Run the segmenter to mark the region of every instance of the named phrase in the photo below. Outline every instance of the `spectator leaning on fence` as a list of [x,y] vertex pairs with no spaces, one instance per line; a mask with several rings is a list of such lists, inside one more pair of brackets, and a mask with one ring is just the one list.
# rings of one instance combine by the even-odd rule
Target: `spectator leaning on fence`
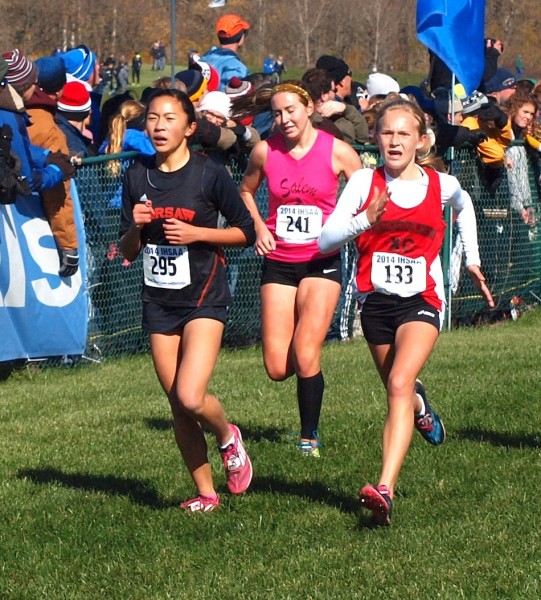
[[353,106],[358,110],[360,108],[356,94],[352,93],[352,73],[347,63],[341,59],[331,55],[323,55],[318,58],[315,65],[317,69],[324,69],[330,74],[335,85],[335,99],[344,102]]
[[477,152],[481,160],[481,173],[489,193],[495,194],[501,182],[505,160],[505,150],[511,143],[513,136],[510,122],[506,114],[493,98],[489,98],[480,92],[476,91],[462,100],[463,106],[462,112],[463,116],[462,126],[466,127],[471,130],[480,130],[485,133],[487,139],[477,144]]
[[[534,226],[536,221],[529,179],[528,153],[530,146],[526,145],[512,145],[506,149],[506,165],[511,207],[518,212],[523,222],[530,226]],[[538,109],[538,103],[532,95],[522,94],[514,94],[508,105],[508,112],[515,140],[524,140],[526,136],[532,129]]]
[[58,100],[57,105],[56,121],[59,126],[66,136],[70,155],[82,158],[96,155],[97,152],[90,133],[86,131],[86,125],[89,123],[91,111],[91,101],[89,91],[86,85],[79,81],[70,81],[64,86],[62,94]]
[[[27,128],[29,121],[23,102],[32,97],[38,81],[38,69],[32,62],[27,60],[19,50],[16,49],[5,53],[0,59],[0,129],[3,129],[5,135],[11,136],[11,150],[18,159],[17,171],[21,178],[18,186],[16,199],[22,196],[36,196],[36,201],[41,201],[40,192],[51,189],[74,176],[74,168],[71,164],[68,156],[59,152],[54,152],[31,144]],[[59,251],[60,272],[64,264],[61,250]]]
[[301,79],[314,101],[317,114],[330,120],[342,134],[342,139],[350,144],[364,144],[368,142],[369,138],[368,125],[363,115],[352,105],[336,99],[336,85],[330,73],[323,69],[316,68],[306,71]]

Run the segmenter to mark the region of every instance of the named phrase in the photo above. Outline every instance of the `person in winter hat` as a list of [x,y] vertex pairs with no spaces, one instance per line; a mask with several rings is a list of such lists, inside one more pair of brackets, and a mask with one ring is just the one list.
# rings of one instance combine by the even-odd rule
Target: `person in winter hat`
[[[25,103],[31,122],[28,131],[31,142],[52,152],[59,151],[68,156],[69,152],[66,136],[55,121],[57,103],[66,83],[66,72],[64,64],[58,56],[46,56],[35,61],[39,71],[38,84],[33,94]],[[79,245],[76,226],[72,193],[76,194],[75,182],[71,180],[62,182],[50,189],[42,192],[44,210],[50,224],[53,235],[61,253],[61,265],[59,273],[61,277],[70,277],[77,272],[79,261],[78,249]]]
[[27,96],[31,95],[37,83],[38,75],[38,70],[35,64],[30,60],[17,48],[8,52],[3,53],[3,57],[8,65],[8,69],[5,78],[13,88],[23,99]]
[[100,138],[101,118],[101,107],[103,95],[100,84],[101,78],[100,79],[99,63],[95,53],[83,43],[75,48],[58,55],[65,64],[68,80],[76,80],[85,82],[89,87],[91,102],[91,117],[89,126],[93,139],[97,140]]
[[331,55],[322,55],[316,62],[316,68],[325,70],[330,74],[335,85],[336,100],[342,101],[353,106],[358,110],[360,107],[357,96],[353,92],[353,86],[352,73],[347,63],[341,59]]
[[231,100],[227,93],[216,91],[206,93],[198,107],[198,112],[205,116],[212,114],[219,120],[221,125],[227,122],[231,115]]
[[482,174],[489,192],[493,195],[498,188],[504,172],[505,152],[513,140],[513,135],[511,123],[507,115],[498,104],[495,98],[488,97],[477,91],[463,100],[463,113],[464,117],[462,125],[472,130],[482,130],[488,138],[477,145],[477,151],[482,162]]
[[250,71],[242,61],[238,54],[238,50],[243,44],[250,28],[250,24],[236,14],[226,14],[219,18],[215,26],[216,32],[219,42],[219,47],[213,47],[201,56],[201,60],[215,68],[219,76],[219,90],[224,92],[232,77],[236,76],[241,79],[245,79],[249,75]]
[[370,98],[377,96],[384,97],[393,92],[398,93],[400,92],[400,87],[397,81],[387,74],[376,72],[377,73],[372,73],[368,76],[366,86]]
[[197,108],[198,116],[196,136],[193,143],[199,143],[204,151],[208,155],[216,162],[226,165],[230,157],[235,156],[239,159],[244,158],[260,139],[258,132],[251,125],[231,120],[231,110],[232,104],[230,96],[224,92],[213,91],[205,94],[202,98]]
[[90,92],[83,82],[79,81],[68,81],[64,87],[62,94],[58,100],[57,106],[56,121],[66,136],[70,154],[85,157],[95,155],[96,151],[91,139],[85,134],[85,127],[88,122],[91,111],[91,105]]
[[187,93],[191,101],[196,104],[205,92],[207,88],[208,80],[203,75],[201,71],[197,69],[188,69],[186,70],[180,71],[175,74],[175,79],[183,83],[186,87]]
[[[0,59],[0,72],[6,73],[0,85],[0,128],[7,126],[12,131],[11,150],[19,159],[18,173],[21,179],[25,183],[24,190],[20,188],[14,202],[19,202],[24,206],[24,202],[33,201],[38,196],[41,203],[41,192],[52,188],[74,176],[74,168],[69,161],[69,157],[61,152],[54,152],[32,144],[29,137],[28,128],[31,124],[23,102],[23,97],[32,97],[35,89],[39,69],[18,50],[13,50],[4,54]],[[10,83],[10,78],[23,94],[22,97]]]

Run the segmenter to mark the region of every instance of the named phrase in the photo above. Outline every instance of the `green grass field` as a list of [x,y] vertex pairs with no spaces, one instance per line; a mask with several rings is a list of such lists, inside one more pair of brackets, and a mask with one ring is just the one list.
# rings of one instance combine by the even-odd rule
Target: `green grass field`
[[324,446],[320,460],[301,457],[294,444],[298,422],[294,382],[272,383],[265,376],[259,348],[223,352],[211,388],[221,397],[232,420],[240,425],[256,472],[251,490],[241,498],[228,496],[217,450],[209,451],[224,507],[212,514],[184,514],[176,506],[194,492],[174,445],[169,409],[155,377],[149,356],[128,357],[95,365],[39,370],[24,367],[0,383],[0,598],[5,599],[315,599],[538,599],[541,595],[540,527],[541,509],[537,496],[540,480],[541,310],[497,326],[456,330],[443,334],[423,376],[429,395],[447,425],[448,441],[435,449],[416,436],[400,478],[392,528],[372,529],[358,508],[358,486],[377,479],[385,397],[363,340],[326,345],[323,358],[327,387],[320,432]]

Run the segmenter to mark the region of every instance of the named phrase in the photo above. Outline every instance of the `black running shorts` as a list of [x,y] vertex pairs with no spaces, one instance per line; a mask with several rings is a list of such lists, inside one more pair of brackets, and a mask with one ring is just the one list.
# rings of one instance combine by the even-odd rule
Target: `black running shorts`
[[226,306],[210,307],[206,306],[200,307],[182,307],[156,304],[152,302],[143,302],[143,315],[142,324],[143,330],[149,333],[181,333],[184,327],[189,321],[200,318],[207,318],[217,320],[225,324],[227,320],[228,311]]
[[341,284],[342,280],[342,274],[341,255],[337,254],[325,258],[295,263],[264,259],[261,280],[261,285],[271,283],[275,283],[297,287],[302,279],[312,277],[327,279]]
[[419,294],[406,298],[395,295],[388,295],[375,292],[368,295],[361,309],[361,323],[364,336],[368,343],[375,345],[394,343],[397,329],[404,323],[418,321],[432,324],[440,332],[443,322],[443,313],[425,302]]

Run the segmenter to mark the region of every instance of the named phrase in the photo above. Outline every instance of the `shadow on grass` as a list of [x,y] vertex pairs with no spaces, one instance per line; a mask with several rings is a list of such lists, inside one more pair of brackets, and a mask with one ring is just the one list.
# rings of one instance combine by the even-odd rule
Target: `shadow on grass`
[[148,428],[154,430],[162,431],[173,430],[173,423],[172,419],[158,418],[145,418],[144,421],[147,427]]
[[522,433],[514,434],[484,430],[476,428],[470,428],[466,429],[461,429],[453,432],[455,437],[466,440],[485,443],[489,443],[496,446],[515,448],[531,448],[538,449],[541,445],[541,440],[537,435]]
[[[263,441],[276,442],[281,442],[286,437],[294,435],[285,429],[267,428],[260,428],[262,427],[253,428],[236,423],[239,427],[241,431],[243,439],[252,442],[259,442]],[[144,421],[147,427],[154,430],[162,431],[173,430],[173,423],[172,419],[158,418],[146,418]]]
[[359,512],[359,504],[354,497],[337,493],[324,484],[319,482],[312,481],[300,483],[272,478],[264,477],[254,477],[250,489],[250,493],[269,493],[278,494],[286,496],[294,496],[311,501],[311,502],[322,503],[335,508],[345,513],[351,514]]
[[156,510],[170,509],[178,504],[164,502],[151,485],[137,479],[112,476],[98,476],[80,473],[69,474],[50,467],[37,469],[23,469],[18,471],[17,476],[22,479],[26,478],[37,484],[58,484],[68,488],[83,490],[93,492],[104,492],[113,496],[125,496],[133,503]]

